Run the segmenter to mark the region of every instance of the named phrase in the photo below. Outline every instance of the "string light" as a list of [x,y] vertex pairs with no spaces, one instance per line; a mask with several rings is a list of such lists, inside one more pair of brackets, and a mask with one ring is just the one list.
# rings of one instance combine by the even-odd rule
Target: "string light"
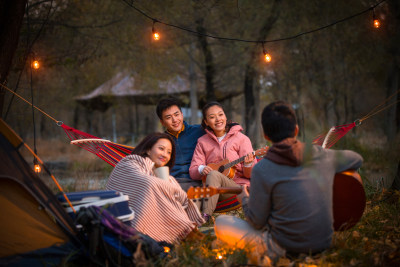
[[264,43],[262,43],[263,52],[264,58],[267,63],[270,63],[272,59],[271,55],[269,54],[265,48]]
[[372,9],[373,13],[373,27],[375,28],[379,28],[381,25],[380,20],[376,18],[375,12],[374,9]]
[[154,20],[153,19],[153,24],[152,29],[153,39],[157,41],[160,39],[160,35],[155,29],[155,23],[158,21]]
[[169,253],[170,252],[170,248],[166,246],[162,247],[164,248],[164,251],[165,253]]
[[[153,20],[153,35],[154,37],[154,32],[158,33],[154,29],[154,23],[157,22],[161,24],[181,30],[201,36],[205,36],[206,37],[220,40],[253,43],[267,43],[285,41],[294,39],[304,35],[309,34],[331,27],[335,25],[354,18],[366,13],[385,2],[387,0],[382,0],[372,6],[357,13],[341,19],[339,19],[331,23],[321,27],[307,31],[299,33],[295,35],[287,37],[269,40],[259,41],[261,40],[250,40],[235,38],[224,37],[216,36],[208,34],[195,31],[191,29],[165,22],[160,21],[150,16],[135,6],[134,6],[132,1],[122,0],[124,2],[130,7],[149,19]],[[158,34],[155,40],[160,40],[160,35]],[[378,19],[379,25],[380,28],[380,23]]]

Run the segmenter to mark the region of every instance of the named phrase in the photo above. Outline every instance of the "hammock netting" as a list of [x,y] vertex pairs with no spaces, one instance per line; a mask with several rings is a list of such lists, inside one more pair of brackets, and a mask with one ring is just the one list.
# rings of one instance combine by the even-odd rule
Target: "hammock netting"
[[328,132],[327,134],[323,134],[319,135],[313,140],[312,144],[320,145],[324,148],[329,148],[331,147],[341,138],[350,130],[356,126],[356,122],[352,122],[354,123],[337,126],[332,127]]
[[61,125],[61,126],[68,136],[71,141],[81,140],[81,142],[74,142],[74,144],[96,155],[100,158],[114,167],[121,159],[128,155],[133,151],[134,147],[132,147],[114,143],[89,134],[75,129],[64,124]]

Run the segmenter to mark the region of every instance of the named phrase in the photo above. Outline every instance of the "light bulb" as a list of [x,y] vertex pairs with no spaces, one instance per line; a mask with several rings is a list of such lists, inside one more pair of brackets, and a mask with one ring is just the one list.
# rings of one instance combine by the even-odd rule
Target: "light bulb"
[[33,69],[37,69],[36,70],[40,68],[40,64],[38,60],[34,60],[31,65]]
[[40,173],[41,171],[41,166],[39,164],[35,164],[34,166],[34,170],[36,173]]
[[374,19],[373,21],[373,25],[375,28],[379,28],[381,24],[379,20],[378,19]]
[[160,34],[157,32],[153,32],[153,39],[157,41],[160,39]]
[[268,53],[267,53],[263,56],[265,57],[265,61],[269,63],[270,61],[271,63],[272,58],[270,54]]

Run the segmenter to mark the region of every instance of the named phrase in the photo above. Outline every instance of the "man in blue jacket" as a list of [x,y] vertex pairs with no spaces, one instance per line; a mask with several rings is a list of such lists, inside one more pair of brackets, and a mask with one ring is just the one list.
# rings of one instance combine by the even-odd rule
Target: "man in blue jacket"
[[171,170],[170,173],[179,183],[184,191],[187,191],[190,186],[201,186],[201,181],[193,180],[190,178],[189,169],[198,138],[205,134],[204,131],[200,125],[189,125],[184,121],[180,101],[175,98],[166,98],[159,101],[156,108],[156,112],[162,125],[166,128],[166,133],[170,134],[175,142],[176,146],[176,151],[175,164]]

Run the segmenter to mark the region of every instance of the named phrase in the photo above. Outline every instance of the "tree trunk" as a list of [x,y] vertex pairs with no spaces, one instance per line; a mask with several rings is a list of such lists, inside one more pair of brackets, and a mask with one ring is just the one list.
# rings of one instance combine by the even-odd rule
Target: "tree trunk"
[[395,178],[391,186],[391,189],[396,190],[400,190],[400,162],[399,160],[397,168],[397,172],[395,176]]
[[[257,128],[257,123],[254,123],[258,117],[256,113],[260,109],[256,109],[256,101],[255,97],[259,97],[259,85],[257,85],[258,81],[259,73],[257,69],[258,62],[260,58],[260,46],[254,46],[250,53],[250,57],[245,67],[244,89],[245,105],[245,131],[247,136],[251,139],[253,144],[258,145],[259,132]],[[267,36],[272,28],[279,15],[281,0],[275,0],[269,16],[266,20],[258,35],[258,40],[265,40]]]
[[[388,140],[390,142],[394,140],[399,127],[398,122],[398,117],[396,119],[396,115],[398,116],[398,104],[397,104],[387,109],[386,118],[385,129]],[[400,67],[394,62],[392,64],[388,79],[387,97],[391,96],[398,91],[400,83],[399,82]],[[397,96],[396,98],[391,100],[389,103],[393,103],[397,100]]]
[[[392,60],[389,72],[387,86],[387,97],[391,96],[399,90],[400,86],[400,50],[399,46],[400,38],[400,3],[396,0],[388,1],[389,8],[394,17],[393,18],[394,23],[391,28],[391,32],[393,36],[390,43],[389,52],[393,55],[390,60]],[[389,141],[393,141],[396,135],[400,130],[400,107],[399,102],[388,109],[386,115],[386,126],[385,130]],[[400,95],[397,95],[397,99],[393,99],[388,103],[392,103],[400,98]]]
[[[0,0],[0,68],[0,84],[6,84],[8,74],[12,63],[13,57],[17,47],[22,23],[24,15],[25,7],[27,0],[15,0],[11,1],[5,0]],[[0,116],[2,117],[5,93],[4,89],[0,87]]]
[[[194,67],[195,67],[195,63],[192,57],[190,57],[189,68],[189,72],[190,92],[190,102],[191,114],[190,123],[193,124],[197,124],[198,122],[198,118],[197,114],[198,108],[197,87],[197,78],[196,73]],[[189,55],[193,55],[195,48],[193,44],[191,44],[189,48]]]
[[[215,64],[213,59],[213,55],[210,46],[209,46],[207,37],[206,37],[202,35],[198,35],[198,39],[200,47],[201,50],[204,56],[205,68],[206,91],[206,102],[213,101],[217,100],[216,99],[214,82],[215,72]],[[204,27],[204,19],[199,17],[196,21],[197,27],[197,31],[201,34],[205,34],[206,32],[205,28]]]

